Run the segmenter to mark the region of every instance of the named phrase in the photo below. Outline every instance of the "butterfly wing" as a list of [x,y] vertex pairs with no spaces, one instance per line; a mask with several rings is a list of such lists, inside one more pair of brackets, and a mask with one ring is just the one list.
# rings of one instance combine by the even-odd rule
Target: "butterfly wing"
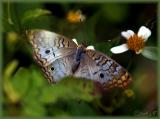
[[67,76],[71,76],[73,75],[72,68],[74,63],[74,59],[75,53],[72,54],[67,56],[66,56],[62,58],[60,58],[54,61],[54,62],[47,66],[42,68],[42,69],[44,72],[46,77],[50,83],[55,83],[59,81],[64,77]]
[[49,82],[54,83],[58,81],[62,78],[66,76],[72,75],[72,69],[74,57],[77,48],[77,44],[74,41],[56,33],[44,30],[31,30],[26,32],[29,40],[32,45],[33,49],[33,57],[36,62],[41,66],[44,73]]
[[71,40],[61,35],[57,34],[56,33],[45,30],[41,30],[35,29],[37,30],[31,30],[27,31],[27,35],[29,40],[32,45],[33,49],[33,54],[34,58],[39,65],[43,66],[47,66],[51,64],[54,61],[58,59],[69,55],[73,53],[73,50],[77,48],[76,42],[75,44],[72,40]]
[[98,82],[103,85],[104,88],[120,87],[123,88],[128,86],[128,85],[131,81],[131,77],[127,71],[121,66],[112,59],[107,56],[104,54],[100,52],[93,50],[87,50],[82,59],[80,60],[82,60],[77,71],[74,75],[78,77],[80,77],[90,79],[95,81]]

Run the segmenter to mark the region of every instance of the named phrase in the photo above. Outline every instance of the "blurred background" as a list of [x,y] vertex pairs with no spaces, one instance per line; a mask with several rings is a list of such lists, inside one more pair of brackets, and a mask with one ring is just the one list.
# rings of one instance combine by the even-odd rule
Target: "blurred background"
[[[120,35],[122,31],[130,29],[137,33],[139,28],[144,25],[150,28],[152,32],[152,34],[145,46],[150,46],[157,47],[157,4],[153,3],[93,3],[56,3],[36,2],[30,3],[12,2],[8,1],[3,3],[3,58],[3,99],[2,103],[3,107],[3,116],[112,116],[110,115],[119,116],[157,116],[157,111],[158,107],[157,100],[157,62],[153,57],[152,53],[148,56],[136,55],[133,51],[128,51],[124,53],[115,55],[110,52],[110,48],[125,43],[126,40]],[[70,38],[76,38],[79,43],[84,43],[95,46],[95,49],[100,51],[111,57],[130,72],[133,78],[132,84],[126,89],[112,89],[103,93],[96,91],[92,81],[87,81],[85,88],[82,80],[74,79],[70,77],[65,77],[62,81],[55,85],[49,85],[40,68],[33,60],[31,46],[25,36],[25,31],[28,29],[33,29],[35,28],[45,29],[56,32]],[[156,50],[152,52],[156,54]]]

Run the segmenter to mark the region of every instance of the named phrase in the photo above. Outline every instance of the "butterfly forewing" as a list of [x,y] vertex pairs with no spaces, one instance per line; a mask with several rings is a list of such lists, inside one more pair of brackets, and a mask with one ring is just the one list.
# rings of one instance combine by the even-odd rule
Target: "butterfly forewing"
[[46,77],[50,83],[54,83],[58,81],[62,78],[69,75],[72,75],[71,69],[72,71],[71,64],[72,62],[73,64],[73,57],[76,51],[77,45],[72,40],[65,37],[56,33],[44,30],[39,30],[35,29],[37,30],[28,30],[27,32],[27,36],[29,40],[32,45],[33,49],[33,57],[36,63],[37,63],[41,66],[44,73]]
[[34,57],[35,57],[34,59],[38,60],[37,62],[42,66],[47,66],[57,59],[72,54],[73,50],[76,49],[77,45],[71,40],[61,35],[57,34],[56,33],[44,30],[30,30],[26,32],[29,40],[33,47]]

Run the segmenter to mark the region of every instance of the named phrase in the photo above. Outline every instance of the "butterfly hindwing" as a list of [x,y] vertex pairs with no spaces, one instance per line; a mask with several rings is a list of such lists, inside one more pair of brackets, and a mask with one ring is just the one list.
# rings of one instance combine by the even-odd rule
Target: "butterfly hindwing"
[[78,69],[75,75],[75,76],[80,77],[81,77],[93,80],[96,82],[98,82],[104,86],[104,88],[120,87],[121,88],[127,87],[130,82],[131,82],[131,78],[127,71],[120,65],[112,59],[107,56],[104,54],[100,52],[93,50],[87,50],[85,55],[83,56],[81,60],[81,64],[80,64]]
[[73,54],[66,56],[62,58],[60,58],[54,61],[54,62],[47,66],[42,69],[44,72],[46,76],[46,77],[50,83],[55,83],[61,80],[63,77],[67,76],[71,76],[73,75],[72,68],[73,64],[74,60],[73,62],[74,56],[74,52]]
[[92,50],[87,50],[87,55],[91,58],[95,65],[94,67],[98,67],[96,68],[91,68],[93,67],[93,62],[91,66],[89,62],[88,64],[90,68],[91,69],[92,69],[92,73],[94,78],[93,79],[98,81],[99,82],[104,85],[104,87],[108,88],[115,87],[119,87],[123,88],[128,86],[128,85],[131,81],[132,80],[131,77],[127,71],[120,65],[115,61],[104,54],[98,51]]

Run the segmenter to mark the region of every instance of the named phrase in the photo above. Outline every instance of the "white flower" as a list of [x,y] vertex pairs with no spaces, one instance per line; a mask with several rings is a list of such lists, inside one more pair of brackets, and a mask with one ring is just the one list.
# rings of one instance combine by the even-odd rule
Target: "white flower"
[[127,39],[127,43],[114,47],[110,49],[112,53],[117,54],[124,52],[128,50],[132,50],[135,51],[136,54],[138,54],[142,52],[144,48],[145,44],[145,43],[148,39],[151,34],[151,31],[146,27],[145,26],[141,26],[137,34],[136,34],[131,30],[129,30],[121,32],[121,35],[125,38]]
[[91,50],[95,50],[94,46],[90,46],[92,45],[88,46],[87,45],[86,49]]
[[[86,49],[89,50],[95,50],[94,46],[90,45],[91,46],[87,46]],[[75,38],[71,40],[78,45],[78,43],[76,39]]]
[[78,44],[78,43],[76,39],[75,38],[71,40],[75,43],[76,43],[77,46]]

